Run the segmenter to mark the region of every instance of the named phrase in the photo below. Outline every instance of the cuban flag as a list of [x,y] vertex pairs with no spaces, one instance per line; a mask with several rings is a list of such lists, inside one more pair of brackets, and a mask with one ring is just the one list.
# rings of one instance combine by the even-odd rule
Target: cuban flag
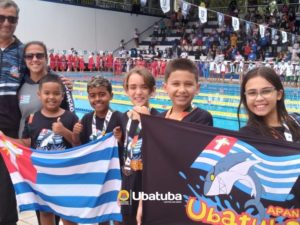
[[[277,157],[265,155],[250,145],[233,137],[225,136],[216,136],[205,148],[192,164],[191,168],[209,171],[223,158],[227,156],[233,156],[233,154],[242,153],[250,154],[246,161],[253,162],[253,168],[259,179],[264,191],[261,198],[274,201],[285,201],[291,199],[290,193],[300,174],[300,155],[294,156],[283,156]],[[237,182],[235,186],[246,193],[251,194],[251,189],[249,183]]]
[[67,220],[78,223],[97,223],[111,220],[118,221],[122,221],[122,217],[120,213],[120,207],[117,202],[118,194],[121,188],[121,178],[117,142],[112,133],[110,133],[100,139],[84,145],[62,151],[56,151],[48,152],[31,149],[9,141],[2,135],[0,135],[0,152],[4,160],[10,174],[15,190],[18,207],[20,211],[35,210],[51,212]]

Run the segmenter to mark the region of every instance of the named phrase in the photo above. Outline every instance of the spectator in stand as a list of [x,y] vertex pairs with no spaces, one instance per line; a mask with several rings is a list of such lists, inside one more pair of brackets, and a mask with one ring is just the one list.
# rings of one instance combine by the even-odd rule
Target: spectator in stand
[[295,17],[296,15],[295,22],[295,33],[296,31],[298,35],[299,34],[300,28],[300,11],[298,10],[297,10],[296,14]]
[[120,42],[120,49],[123,50],[125,49],[125,45],[124,40],[123,38]]
[[249,54],[248,59],[250,61],[255,61],[257,59],[257,55],[256,54],[253,50],[254,49],[251,49],[251,53]]
[[160,36],[165,36],[166,32],[166,25],[164,19],[160,20],[159,24]]
[[235,32],[231,34],[230,39],[231,46],[236,47],[237,47],[237,40],[238,38],[236,33]]
[[159,27],[158,22],[155,22],[155,23],[153,27],[153,31],[152,36],[158,38],[159,36]]
[[134,39],[136,49],[137,48],[139,47],[139,32],[137,28],[135,28],[133,37]]
[[251,48],[248,41],[247,43],[246,41],[246,43],[243,48],[243,51],[245,58],[248,58],[248,56],[251,52]]

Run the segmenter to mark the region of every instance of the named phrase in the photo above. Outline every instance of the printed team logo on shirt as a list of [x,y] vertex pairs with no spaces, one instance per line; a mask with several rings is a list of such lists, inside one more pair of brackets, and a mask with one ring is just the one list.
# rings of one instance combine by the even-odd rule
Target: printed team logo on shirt
[[21,95],[19,99],[20,104],[29,104],[31,96],[29,95]]
[[55,134],[54,132],[48,129],[42,129],[37,139],[36,144],[36,149],[39,150],[47,150],[45,151],[54,150],[62,150],[66,148],[66,147],[63,142],[63,137],[60,135]]
[[11,76],[15,78],[19,78],[20,76],[19,70],[18,67],[14,66],[12,66],[10,70],[10,72]]

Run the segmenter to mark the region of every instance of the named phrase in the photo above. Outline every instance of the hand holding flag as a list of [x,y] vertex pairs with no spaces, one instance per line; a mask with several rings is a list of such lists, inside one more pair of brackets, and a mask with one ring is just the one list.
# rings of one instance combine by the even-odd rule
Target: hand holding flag
[[114,138],[115,137],[119,143],[120,141],[121,143],[122,133],[120,126],[116,127],[113,129]]

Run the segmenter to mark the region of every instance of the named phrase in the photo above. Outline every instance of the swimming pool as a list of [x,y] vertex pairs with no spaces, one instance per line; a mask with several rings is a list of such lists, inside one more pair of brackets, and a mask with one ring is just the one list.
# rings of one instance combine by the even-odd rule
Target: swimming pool
[[[194,99],[193,104],[201,108],[209,111],[213,115],[214,125],[216,127],[233,130],[238,130],[237,109],[239,101],[239,95],[240,89],[238,84],[220,83],[201,83],[200,92]],[[76,113],[80,118],[86,113],[92,110],[87,98],[86,83],[82,78],[86,79],[95,74],[85,74],[85,77],[82,76],[73,78],[75,80],[73,91],[73,95],[75,103]],[[122,87],[122,76],[113,76],[108,73],[102,75],[109,79],[112,83],[113,87],[114,97],[110,104],[112,109],[124,112],[130,109],[132,106]],[[151,98],[150,101],[151,106],[161,111],[168,109],[170,107],[171,103],[168,97],[161,87],[162,87],[163,80],[157,80],[157,89],[155,97]],[[286,106],[289,112],[296,112],[300,113],[300,90],[297,88],[285,88],[286,96],[286,101],[285,99]],[[246,124],[246,116],[243,112],[241,116],[242,125]]]

